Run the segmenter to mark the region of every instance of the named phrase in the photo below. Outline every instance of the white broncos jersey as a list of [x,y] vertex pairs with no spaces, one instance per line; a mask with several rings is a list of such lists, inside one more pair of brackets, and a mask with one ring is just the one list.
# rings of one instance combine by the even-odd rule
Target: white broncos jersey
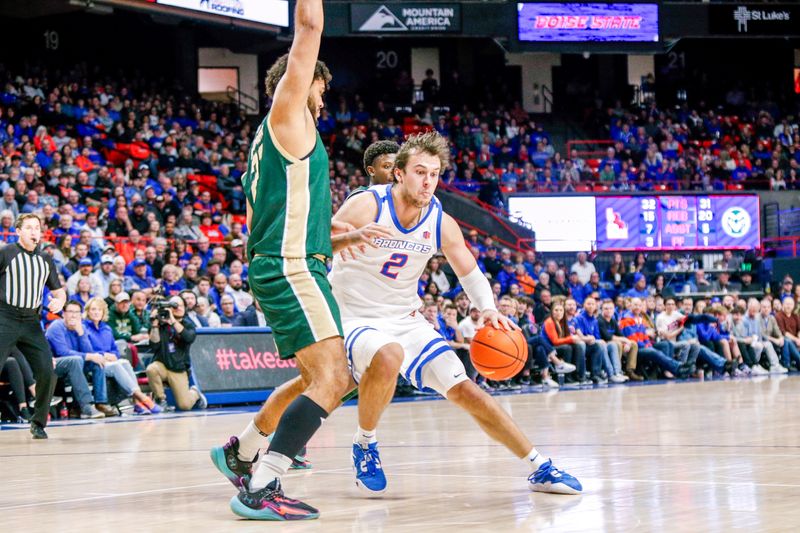
[[391,185],[376,185],[361,194],[373,194],[378,205],[378,212],[375,222],[391,229],[392,237],[375,239],[376,248],[367,246],[365,254],[359,253],[356,259],[343,260],[338,253],[334,259],[329,279],[344,321],[355,319],[374,318],[401,318],[421,308],[421,301],[418,294],[418,282],[429,260],[441,246],[442,205],[435,196],[417,224],[409,229],[402,228],[396,216],[391,195]]

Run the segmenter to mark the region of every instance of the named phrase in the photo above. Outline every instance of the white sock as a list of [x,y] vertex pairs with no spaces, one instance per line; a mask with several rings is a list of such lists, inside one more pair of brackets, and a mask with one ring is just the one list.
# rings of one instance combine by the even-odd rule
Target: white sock
[[359,426],[357,432],[355,433],[353,442],[363,447],[366,447],[370,444],[377,442],[376,434],[376,430],[365,430]]
[[536,449],[537,448],[532,448],[528,455],[522,459],[528,464],[529,464],[533,472],[534,472],[543,464],[547,461]]
[[261,489],[274,480],[279,478],[287,473],[292,463],[292,459],[276,452],[266,452],[260,459],[256,470],[250,482],[250,492],[254,492]]
[[238,455],[240,460],[251,462],[259,452],[260,449],[268,447],[268,437],[261,432],[252,420],[242,434],[238,436],[239,442],[239,448]]

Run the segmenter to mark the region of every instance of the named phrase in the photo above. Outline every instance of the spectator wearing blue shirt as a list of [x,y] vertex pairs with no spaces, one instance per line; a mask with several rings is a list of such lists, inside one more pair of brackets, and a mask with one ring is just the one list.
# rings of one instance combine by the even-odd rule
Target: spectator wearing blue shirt
[[698,338],[700,342],[710,348],[716,348],[726,360],[731,362],[735,366],[734,375],[738,375],[739,371],[739,366],[743,363],[740,351],[736,342],[726,330],[723,325],[727,322],[728,316],[728,310],[724,307],[720,305],[715,305],[712,309],[713,316],[716,320],[698,324],[697,328]]
[[[105,418],[107,411],[111,417],[117,412],[107,405],[106,378],[104,370],[104,359],[98,354],[94,353],[88,336],[81,319],[81,307],[79,303],[71,301],[65,305],[63,313],[64,318],[55,320],[45,332],[45,336],[49,343],[56,361],[55,372],[60,378],[68,377],[73,389],[73,395],[80,408],[80,418],[85,419]],[[91,372],[93,385],[91,392],[84,372]],[[93,399],[97,406],[92,405]]]
[[497,275],[497,280],[501,285],[501,292],[504,293],[508,292],[510,285],[514,283],[519,283],[516,277],[514,263],[509,260],[504,260],[502,264],[503,268]]
[[[593,381],[600,384],[607,383],[608,379],[602,376],[601,369],[605,367],[607,374],[614,383],[621,383],[625,381],[619,360],[619,354],[616,355],[616,365],[612,363],[608,349],[609,345],[602,339],[597,318],[597,302],[592,298],[586,298],[583,311],[577,314],[574,319],[575,334],[587,345],[587,355],[590,359],[591,376]],[[565,308],[570,308],[575,304],[568,299],[565,303]],[[571,309],[567,313],[573,312]]]
[[[211,303],[215,308],[218,313],[221,309],[221,300],[223,295],[228,294],[232,296],[232,292],[228,286],[226,274],[218,273],[213,277],[213,285],[209,291],[209,296],[211,300]],[[238,307],[234,303],[234,310],[237,314],[239,311]]]
[[696,360],[708,365],[714,370],[720,373],[729,372],[733,372],[732,367],[726,365],[726,360],[721,356],[706,346],[700,343],[696,325],[703,322],[714,322],[717,320],[710,315],[693,313],[693,300],[687,297],[682,300],[681,305],[681,310],[683,315],[686,319],[677,340],[683,342],[700,345],[700,349]]
[[708,292],[712,291],[712,284],[706,279],[704,269],[697,269],[695,272],[695,276],[693,280],[689,280],[688,283],[690,289],[692,293]]
[[667,272],[672,271],[676,269],[678,265],[677,261],[671,257],[671,252],[664,252],[662,255],[662,259],[656,263],[656,272]]
[[586,294],[584,291],[584,285],[580,283],[578,272],[576,271],[571,271],[568,279],[567,286],[569,290],[571,297],[576,300],[577,304],[582,307]]
[[132,292],[136,290],[140,290],[148,296],[152,293],[154,288],[159,284],[153,277],[147,275],[147,262],[143,259],[136,259],[133,261],[134,275],[132,276],[126,276],[124,284],[124,290],[127,292]]
[[600,274],[597,272],[593,272],[590,276],[589,282],[582,287],[584,298],[591,296],[593,293],[597,293],[600,301],[611,298],[611,294],[600,284]]
[[636,272],[633,277],[633,287],[627,291],[624,296],[632,298],[640,298],[645,299],[649,296],[649,292],[647,289],[647,281],[645,275],[640,272]]
[[606,164],[610,165],[615,175],[619,175],[622,169],[621,162],[617,159],[616,154],[616,150],[612,147],[608,147],[606,156],[600,163],[599,168],[604,168]]
[[105,374],[109,377],[114,379],[126,395],[134,398],[134,413],[139,414],[153,414],[161,412],[160,408],[148,397],[141,391],[135,374],[129,361],[120,357],[118,347],[114,338],[113,330],[108,323],[108,306],[102,297],[94,297],[87,302],[84,314],[83,328],[85,329],[92,351],[103,357]]
[[32,213],[41,210],[44,206],[44,202],[40,199],[38,193],[32,189],[27,192],[26,199],[26,203],[22,206],[21,213]]

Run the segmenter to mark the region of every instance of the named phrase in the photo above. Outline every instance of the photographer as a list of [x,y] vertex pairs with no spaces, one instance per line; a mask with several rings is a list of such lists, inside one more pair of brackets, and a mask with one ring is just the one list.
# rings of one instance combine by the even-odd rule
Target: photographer
[[155,355],[154,360],[145,370],[156,402],[162,409],[167,407],[163,381],[166,380],[173,393],[178,409],[189,410],[196,406],[202,409],[206,407],[206,399],[196,387],[189,387],[190,347],[196,336],[194,324],[185,316],[184,301],[178,296],[174,296],[168,300],[156,304],[154,311],[150,318],[150,346]]

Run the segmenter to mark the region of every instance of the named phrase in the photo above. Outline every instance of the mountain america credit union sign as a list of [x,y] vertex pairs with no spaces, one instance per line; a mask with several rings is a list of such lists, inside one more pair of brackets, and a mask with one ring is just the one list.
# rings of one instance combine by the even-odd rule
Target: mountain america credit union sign
[[350,4],[350,30],[354,33],[456,33],[461,32],[461,6],[457,4],[443,4],[402,2],[398,3],[370,4],[356,3]]

